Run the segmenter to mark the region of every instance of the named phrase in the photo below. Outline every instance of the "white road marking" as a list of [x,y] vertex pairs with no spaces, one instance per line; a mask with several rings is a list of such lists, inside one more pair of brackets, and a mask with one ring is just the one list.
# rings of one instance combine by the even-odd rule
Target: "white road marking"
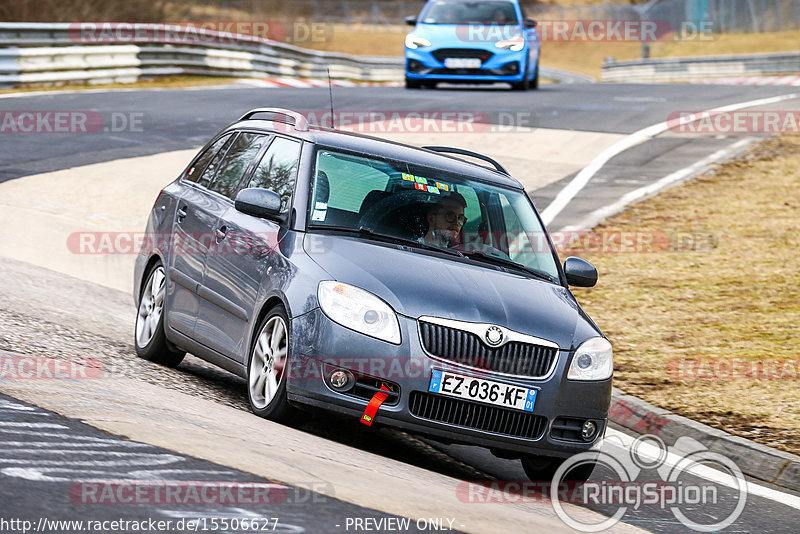
[[693,175],[701,173],[715,164],[726,159],[741,148],[752,142],[756,138],[745,138],[700,160],[693,164],[670,174],[648,185],[629,192],[621,197],[618,201],[598,209],[592,212],[578,223],[564,227],[559,231],[579,231],[591,229],[603,220],[620,211],[632,203],[650,196],[671,185]]
[[[609,160],[628,149],[666,131],[671,126],[667,120],[638,131],[621,140],[599,154],[583,169],[561,190],[553,201],[542,211],[541,216],[546,226],[550,225],[556,217],[588,183],[591,179]],[[766,105],[800,97],[800,93],[791,93],[791,94],[749,101],[716,108],[696,113],[695,120],[706,114],[714,114],[728,112],[750,107]],[[682,119],[690,122],[691,116]]]
[[[751,481],[747,481],[747,494],[768,499],[787,506],[800,510],[800,497],[757,484]],[[696,464],[688,471],[693,475],[738,490],[737,481],[731,476],[723,472],[701,464]],[[636,449],[637,455],[651,460],[655,460],[665,453],[657,447],[646,442],[640,442]],[[618,438],[623,444],[626,450],[630,450],[635,438],[616,430],[608,428],[605,436]],[[665,465],[676,466],[683,460],[683,456],[669,452],[666,454]]]

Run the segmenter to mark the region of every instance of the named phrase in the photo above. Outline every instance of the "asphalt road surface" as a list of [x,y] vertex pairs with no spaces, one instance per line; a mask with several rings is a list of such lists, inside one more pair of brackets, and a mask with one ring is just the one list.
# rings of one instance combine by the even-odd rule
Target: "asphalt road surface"
[[[47,135],[3,134],[3,150],[0,154],[0,182],[75,166],[198,146],[249,108],[271,106],[324,111],[329,106],[327,89],[266,89],[231,87],[208,89],[80,93],[0,99],[2,111],[47,110],[93,110],[108,118],[111,114],[143,121],[141,131],[98,132],[90,135],[57,134]],[[177,370],[165,370],[136,359],[131,342],[134,311],[128,295],[13,260],[0,259],[0,349],[20,354],[57,355],[84,354],[88,349],[111,360],[120,373],[163,386],[187,391],[246,411],[243,381],[190,356]],[[791,88],[678,85],[647,85],[576,84],[543,86],[538,92],[520,93],[492,90],[407,91],[401,88],[362,87],[333,89],[336,109],[365,110],[471,110],[488,112],[489,121],[498,121],[501,113],[525,113],[536,127],[628,134],[661,121],[675,111],[695,111],[792,92]],[[167,519],[198,518],[197,510],[166,510],[159,506],[95,507],[70,500],[69,489],[75,480],[38,480],[18,475],[41,453],[27,454],[30,450],[41,451],[44,467],[63,466],[67,444],[91,442],[103,453],[144,454],[175,458],[169,480],[220,481],[269,483],[258,477],[189,457],[175,453],[120,439],[4,396],[0,400],[0,499],[15,503],[13,512],[4,511],[2,517],[37,519],[48,509],[53,519],[161,517]],[[555,228],[576,224],[607,203],[742,140],[729,135],[692,137],[663,135],[613,158],[551,226]],[[303,429],[307,432],[464,480],[524,480],[519,462],[499,459],[476,447],[442,445],[390,430],[367,432],[352,423],[315,418]],[[242,512],[223,506],[202,509],[229,518],[245,513],[252,517],[279,517],[284,532],[342,532],[335,525],[348,516],[390,517],[384,514],[328,498],[310,514],[295,500]],[[725,532],[792,532],[800,520],[800,511],[773,498],[750,495],[738,520]],[[686,532],[686,527],[668,510],[647,506],[627,512],[622,521],[656,532]],[[736,501],[734,489],[722,489],[719,494],[726,504],[715,508],[696,506],[685,512],[694,520],[709,520]],[[541,211],[572,177],[530,194]],[[55,420],[60,427],[41,427],[53,436],[35,435],[29,430]],[[589,507],[611,516],[616,510],[614,505]],[[645,469],[635,481],[653,480],[656,474]],[[130,478],[133,467],[128,464],[114,475]],[[685,484],[700,483],[702,477],[687,476]],[[23,429],[26,433],[12,434],[8,429]]]

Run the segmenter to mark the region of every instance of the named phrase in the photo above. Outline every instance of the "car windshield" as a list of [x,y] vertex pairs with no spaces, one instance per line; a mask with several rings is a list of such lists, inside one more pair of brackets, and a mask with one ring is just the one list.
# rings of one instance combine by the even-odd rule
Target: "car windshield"
[[421,23],[432,24],[480,24],[503,25],[515,25],[519,23],[513,3],[502,1],[456,2],[443,0],[430,3],[421,18]]
[[521,271],[557,282],[559,275],[555,256],[545,232],[529,200],[522,190],[490,184],[455,173],[375,156],[357,155],[335,149],[319,148],[316,157],[314,185],[308,224],[311,231],[322,229],[350,232],[364,239],[395,241],[408,246],[441,250],[463,261],[471,261],[497,269]]

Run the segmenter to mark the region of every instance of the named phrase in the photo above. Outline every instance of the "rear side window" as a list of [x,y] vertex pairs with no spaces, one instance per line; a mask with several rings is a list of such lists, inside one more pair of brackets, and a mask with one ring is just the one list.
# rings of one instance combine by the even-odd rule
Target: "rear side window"
[[225,140],[223,144],[213,157],[204,170],[199,180],[197,180],[198,185],[208,187],[209,183],[212,181],[221,162],[235,136],[230,134]]
[[268,136],[246,132],[242,132],[231,146],[221,165],[216,177],[208,188],[227,197],[232,198],[245,172],[253,161],[255,157],[266,140]]
[[189,169],[184,178],[189,181],[196,183],[209,163],[215,155],[225,143],[231,139],[231,134],[229,134],[221,137],[216,141],[204,152],[201,155]]
[[268,189],[273,191],[281,197],[281,210],[285,210],[291,197],[296,179],[300,152],[300,142],[285,138],[276,137],[262,158],[247,187]]

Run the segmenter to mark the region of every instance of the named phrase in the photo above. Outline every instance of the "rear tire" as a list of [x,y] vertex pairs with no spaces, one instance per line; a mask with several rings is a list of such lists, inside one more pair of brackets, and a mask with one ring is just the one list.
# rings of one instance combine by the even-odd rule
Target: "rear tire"
[[247,367],[247,384],[248,398],[252,412],[261,417],[278,423],[298,425],[303,423],[309,415],[293,407],[289,403],[286,389],[289,366],[289,322],[287,312],[281,304],[270,310],[258,326],[253,340]]
[[[557,470],[567,459],[542,456],[529,454],[524,456],[521,460],[523,469],[531,481],[551,481]],[[565,473],[562,481],[579,482],[584,482],[590,478],[595,468],[596,463],[588,463],[579,465]]]
[[170,367],[177,367],[185,357],[185,352],[177,350],[166,338],[164,327],[165,315],[165,308],[164,304],[166,288],[165,279],[165,271],[161,262],[157,262],[150,270],[140,293],[134,336],[136,352],[139,357],[152,362]]

